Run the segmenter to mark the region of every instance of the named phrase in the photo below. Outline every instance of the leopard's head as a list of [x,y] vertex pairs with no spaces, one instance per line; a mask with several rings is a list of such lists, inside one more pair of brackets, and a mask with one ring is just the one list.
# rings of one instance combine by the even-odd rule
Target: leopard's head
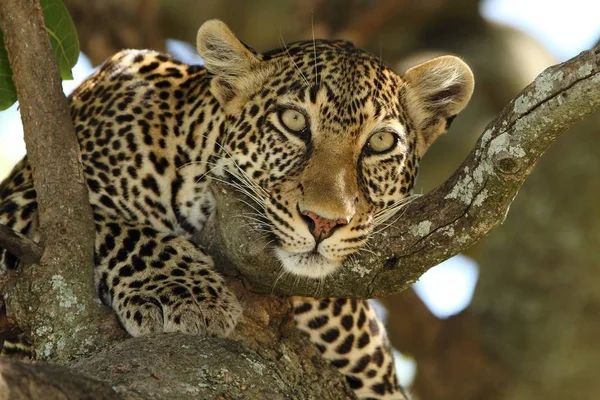
[[255,202],[256,218],[264,222],[275,240],[275,251],[285,270],[298,275],[316,278],[324,277],[337,269],[348,256],[358,251],[376,227],[388,219],[411,192],[420,160],[427,149],[448,127],[455,116],[465,107],[471,96],[474,84],[472,72],[464,62],[453,56],[439,57],[412,68],[403,75],[397,74],[375,57],[344,41],[312,40],[288,44],[281,49],[259,54],[241,43],[223,22],[209,20],[199,29],[197,45],[208,71],[212,74],[211,91],[227,115],[220,164],[223,172],[238,178],[237,185]]

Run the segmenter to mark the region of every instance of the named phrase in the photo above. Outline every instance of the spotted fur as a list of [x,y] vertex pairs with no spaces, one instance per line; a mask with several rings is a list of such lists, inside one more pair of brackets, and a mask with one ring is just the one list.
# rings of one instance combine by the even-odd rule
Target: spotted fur
[[[198,32],[198,49],[205,61],[205,67],[187,65],[152,51],[123,51],[110,59],[69,97],[96,226],[95,279],[100,299],[114,309],[125,329],[134,336],[173,331],[224,336],[231,332],[242,310],[236,298],[224,285],[209,255],[191,239],[201,229],[215,206],[209,185],[216,180],[229,183],[245,194],[255,213],[247,218],[260,223],[274,240],[273,250],[288,273],[320,279],[343,267],[343,261],[362,247],[375,227],[390,218],[411,192],[421,156],[469,100],[474,84],[470,69],[456,57],[440,57],[398,75],[373,56],[344,41],[317,40],[294,43],[260,55],[241,43],[222,22],[209,20]],[[405,399],[394,373],[393,361],[384,328],[368,302],[359,300],[294,298],[297,325],[342,373],[360,398]],[[26,157],[0,185],[0,222],[20,232],[35,236],[38,206]],[[18,259],[0,248],[0,268],[18,269]]]

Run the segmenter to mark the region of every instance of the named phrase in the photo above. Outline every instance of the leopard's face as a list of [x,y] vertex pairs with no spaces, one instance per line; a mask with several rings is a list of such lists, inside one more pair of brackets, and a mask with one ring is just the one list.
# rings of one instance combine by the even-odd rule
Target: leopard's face
[[[347,42],[335,41],[298,42],[262,55],[257,55],[241,45],[224,25],[215,22],[216,26],[201,29],[198,36],[198,47],[208,70],[214,74],[211,89],[228,115],[220,161],[221,169],[236,177],[237,185],[255,202],[257,214],[250,217],[264,222],[274,239],[274,248],[285,270],[294,274],[316,278],[327,276],[337,269],[347,257],[360,249],[377,226],[393,215],[413,187],[420,157],[435,138],[446,130],[448,123],[467,102],[472,90],[472,76],[464,63],[452,57],[445,57],[434,63],[413,68],[402,78],[370,54],[357,49]],[[423,78],[424,71],[433,75]]]

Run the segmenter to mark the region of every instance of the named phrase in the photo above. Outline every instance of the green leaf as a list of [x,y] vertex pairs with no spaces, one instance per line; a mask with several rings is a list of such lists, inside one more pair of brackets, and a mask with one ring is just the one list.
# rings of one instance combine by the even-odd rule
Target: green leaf
[[4,42],[2,30],[0,28],[0,111],[8,108],[17,101],[16,89],[12,77],[12,70],[9,64],[7,51],[3,44]]
[[50,42],[55,58],[61,78],[67,80],[73,79],[71,70],[76,63],[79,55],[79,46],[76,29],[70,15],[61,0],[42,0],[40,1]]
[[[40,0],[45,22],[46,28],[51,46],[58,68],[61,78],[67,80],[73,79],[71,70],[76,63],[79,55],[79,46],[76,29],[70,15],[61,0]],[[12,71],[8,59],[8,55],[4,43],[2,32],[0,28],[0,111],[9,108],[17,99],[16,89],[12,77]]]

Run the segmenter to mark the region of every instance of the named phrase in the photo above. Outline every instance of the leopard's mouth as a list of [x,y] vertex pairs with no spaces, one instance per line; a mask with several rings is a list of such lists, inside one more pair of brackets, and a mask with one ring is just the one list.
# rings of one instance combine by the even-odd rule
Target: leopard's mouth
[[282,264],[284,270],[295,275],[303,276],[316,279],[325,277],[330,275],[340,267],[342,263],[342,261],[332,260],[324,256],[317,252],[312,251],[295,253],[284,250],[280,248],[275,248],[275,252]]

